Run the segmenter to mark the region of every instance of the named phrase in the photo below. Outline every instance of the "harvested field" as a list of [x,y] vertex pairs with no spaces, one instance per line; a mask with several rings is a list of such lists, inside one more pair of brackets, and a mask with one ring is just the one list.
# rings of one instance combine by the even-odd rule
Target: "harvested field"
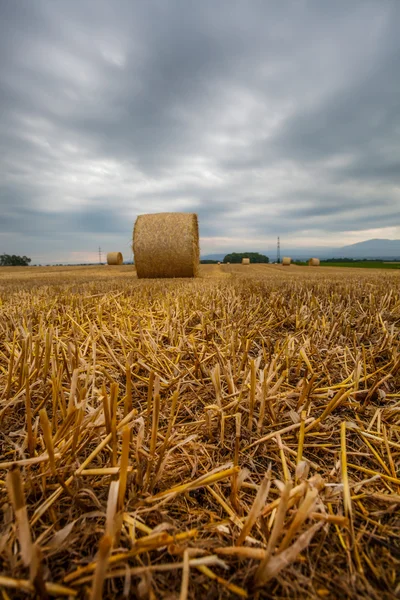
[[0,489],[3,510],[0,532],[0,587],[4,598],[22,598],[36,591],[37,597],[122,598],[170,598],[353,598],[393,599],[400,591],[400,271],[339,268],[321,269],[275,265],[221,265],[202,265],[198,280],[137,280],[134,267],[0,268]]

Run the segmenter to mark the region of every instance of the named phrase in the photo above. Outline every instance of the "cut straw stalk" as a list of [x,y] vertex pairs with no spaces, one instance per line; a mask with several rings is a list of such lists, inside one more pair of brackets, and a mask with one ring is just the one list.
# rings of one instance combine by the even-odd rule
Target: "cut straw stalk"
[[[270,433],[257,440],[241,450],[246,451],[251,448],[256,446],[269,440],[276,436],[277,434],[282,435],[289,432],[293,431],[301,427],[301,423],[295,423],[279,430],[275,432]],[[305,424],[314,422],[315,420],[312,416],[305,420]]]
[[252,429],[255,404],[256,394],[256,364],[253,358],[250,363],[250,382],[249,405],[249,411],[248,428],[251,432]]
[[126,416],[131,411],[133,407],[132,398],[132,381],[131,366],[129,362],[127,362],[126,365],[126,392],[124,404],[124,416]]
[[123,506],[127,483],[127,477],[129,461],[130,430],[129,426],[125,426],[122,431],[122,449],[120,463],[119,484],[118,501],[117,505],[119,511],[123,509]]
[[189,549],[185,549],[183,557],[182,578],[179,600],[187,600],[188,596],[189,580],[190,567],[189,558]]
[[[85,469],[78,474],[82,477],[97,476],[120,475],[121,471],[121,466],[115,467],[105,467],[101,468]],[[128,466],[126,470],[127,473],[135,473],[135,472],[132,466]]]
[[19,467],[15,465],[7,474],[7,490],[14,512],[17,523],[17,530],[20,547],[21,557],[24,565],[29,566],[32,559],[32,539],[25,498],[23,481]]
[[280,453],[281,460],[284,477],[284,481],[287,482],[291,480],[291,479],[284,450],[280,434],[276,434],[276,442],[277,442]]
[[210,569],[205,565],[197,566],[198,570],[211,579],[216,581],[226,588],[232,593],[239,596],[239,597],[248,598],[248,594],[246,590],[239,586],[232,583],[221,577],[217,575]]
[[343,497],[345,514],[348,519],[349,517],[350,523],[352,520],[352,512],[351,495],[348,477],[347,468],[347,460],[346,437],[346,422],[342,422],[341,425],[341,475],[343,487]]
[[45,408],[41,409],[39,414],[43,432],[43,435],[45,442],[46,449],[48,454],[51,471],[53,475],[57,475],[55,460],[55,456],[50,426],[46,410]]
[[278,551],[279,553],[287,549],[292,540],[308,517],[312,511],[315,505],[316,500],[318,495],[318,490],[314,488],[308,490],[304,499],[302,503],[298,509],[295,516],[282,541],[279,547]]
[[378,476],[387,481],[400,485],[400,478],[393,477],[386,475],[387,474],[377,472],[372,469],[351,463],[347,463],[347,467],[349,467],[354,470],[355,470],[374,476]]
[[110,391],[110,408],[111,430],[111,436],[112,458],[112,466],[116,466],[117,462],[118,447],[117,440],[117,417],[118,401],[119,385],[116,383],[112,383]]
[[348,467],[347,459],[346,436],[346,423],[344,420],[341,424],[341,472],[343,487],[343,496],[345,515],[349,521],[349,527],[351,539],[351,544],[352,548],[359,572],[363,574],[363,567],[362,567],[357,546],[357,542],[354,531],[352,504],[350,487],[349,483],[347,467]]
[[[9,461],[0,463],[0,469],[5,470],[10,469],[13,465],[17,465],[21,467],[25,466],[29,466],[49,461],[50,459],[49,455],[50,454],[46,453],[37,457],[15,461]],[[54,458],[59,459],[62,455],[58,452],[54,454]]]
[[[234,457],[233,464],[235,467],[239,467],[239,455],[241,432],[241,413],[236,413],[235,418],[235,440]],[[240,510],[240,503],[238,495],[239,490],[238,485],[238,471],[232,475],[231,494],[231,501],[232,505],[237,512],[241,511]]]
[[263,585],[268,579],[268,573],[267,566],[273,551],[277,543],[282,531],[285,517],[288,506],[288,503],[292,486],[291,482],[286,482],[283,487],[280,500],[276,514],[272,531],[268,543],[265,556],[258,568],[255,575],[255,583],[257,587]]
[[170,442],[171,431],[175,421],[175,414],[177,403],[179,396],[179,392],[177,389],[172,396],[171,407],[168,424],[167,431],[164,438],[164,441],[159,451],[159,456],[152,480],[150,486],[150,490],[152,489],[156,482],[159,476],[160,471],[166,451]]
[[[294,544],[282,552],[270,558],[267,563],[263,565],[261,574],[257,581],[257,586],[265,585],[269,580],[277,576],[281,571],[292,563],[304,549],[308,547],[316,532],[324,525],[323,520],[311,526],[311,528],[299,536],[299,537]],[[265,563],[265,558],[261,563]]]
[[313,420],[305,430],[306,434],[307,433],[316,427],[320,423],[325,420],[328,416],[344,402],[348,399],[348,398],[354,391],[353,389],[347,390],[339,389],[335,396],[331,399],[325,408],[322,414],[318,418]]
[[117,528],[118,526],[116,521],[118,505],[119,493],[119,489],[120,481],[113,481],[110,485],[106,513],[106,518],[105,533],[113,540],[115,535],[117,535]]
[[[199,533],[197,529],[192,530],[174,535],[170,535],[166,532],[158,533],[151,533],[135,541],[131,550],[115,554],[109,558],[109,566],[114,565],[145,553],[175,544],[179,544],[195,538]],[[97,567],[97,562],[92,562],[87,565],[80,567],[71,573],[67,574],[64,579],[65,583],[70,583],[74,582],[83,576],[94,571]]]
[[157,442],[157,437],[160,413],[160,407],[161,403],[160,394],[160,380],[157,375],[155,379],[152,418],[151,436],[150,445],[150,456],[147,463],[147,467],[146,472],[144,486],[146,490],[148,490],[150,482],[151,473],[155,458]]
[[[27,592],[27,593],[31,594],[35,592],[34,584],[30,580],[16,579],[0,575],[0,586],[4,588],[9,589]],[[77,591],[62,585],[50,582],[46,582],[45,585],[46,591],[49,595],[57,597],[73,597],[77,596]]]
[[105,535],[100,541],[95,573],[94,574],[92,588],[90,596],[90,600],[101,600],[103,597],[103,588],[108,566],[109,557],[111,552],[112,544],[112,537],[109,535]]
[[25,369],[25,380],[26,384],[25,391],[25,398],[26,416],[27,434],[28,448],[29,456],[33,457],[34,453],[35,441],[33,436],[32,425],[32,412],[31,407],[30,386],[28,372],[28,367],[26,364]]
[[296,464],[298,464],[302,461],[304,441],[305,429],[306,411],[303,410],[301,413],[300,429],[299,433],[298,448],[297,453]]
[[257,519],[260,515],[261,511],[265,504],[269,492],[271,480],[271,467],[269,467],[268,471],[261,483],[255,499],[253,504],[247,517],[245,521],[241,532],[236,542],[236,545],[239,546],[243,544],[246,538],[250,532]]
[[155,377],[155,373],[152,369],[149,374],[148,386],[147,401],[147,406],[146,429],[145,434],[147,437],[150,426],[151,411],[151,407],[153,395],[153,390]]
[[[144,574],[150,574],[156,571],[160,573],[182,569],[184,565],[183,561],[171,563],[127,568],[113,570],[106,573],[105,579],[109,579],[125,577],[127,574],[138,577]],[[220,558],[214,555],[197,558],[191,558],[189,561],[189,568],[199,568],[199,570],[215,565],[215,566],[226,569],[226,564]],[[230,583],[222,578],[217,577],[209,568],[208,572],[204,572],[209,577],[216,580],[225,585],[232,591],[243,597],[248,597],[246,591],[241,588]],[[75,585],[83,585],[91,581],[91,577],[82,577],[75,581]],[[112,564],[110,559],[109,564]]]
[[42,600],[48,600],[48,595],[43,575],[42,563],[42,554],[40,549],[37,543],[32,544],[32,559],[30,565],[30,579],[33,583],[37,596]]
[[231,467],[225,469],[226,465],[224,465],[215,469],[211,472],[185,484],[179,485],[159,493],[151,497],[146,499],[146,503],[153,503],[158,501],[163,498],[170,496],[174,496],[181,493],[207,486],[214,483],[231,476],[235,473],[239,471],[239,467]]

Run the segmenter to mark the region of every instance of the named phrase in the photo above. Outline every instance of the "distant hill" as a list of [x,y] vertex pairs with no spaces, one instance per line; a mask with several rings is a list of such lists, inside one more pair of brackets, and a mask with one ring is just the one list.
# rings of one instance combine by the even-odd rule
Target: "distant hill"
[[372,239],[366,241],[357,243],[339,248],[342,255],[338,257],[363,258],[400,258],[400,240],[378,239]]
[[[300,248],[287,245],[281,239],[281,256],[287,255],[296,258],[302,259],[314,256],[322,258],[349,258],[360,259],[364,258],[369,259],[400,259],[400,240],[378,239],[372,239],[350,245],[339,247],[318,247]],[[246,248],[245,251],[253,251],[262,253],[269,257],[272,263],[276,258],[276,247],[267,249],[253,248]],[[232,251],[242,251],[242,248],[233,248],[226,252],[205,255],[200,258],[222,261],[226,254]]]

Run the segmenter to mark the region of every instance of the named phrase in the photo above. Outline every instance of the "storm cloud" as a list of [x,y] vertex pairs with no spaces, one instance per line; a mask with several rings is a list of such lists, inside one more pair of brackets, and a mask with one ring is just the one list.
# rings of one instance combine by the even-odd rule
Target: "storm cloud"
[[29,1],[0,2],[0,251],[30,255],[35,263],[96,260],[98,245],[106,251],[120,248],[129,259],[132,227],[138,213],[193,210],[199,214],[202,253],[270,248],[278,234],[291,245],[322,244],[339,246],[373,237],[400,237],[400,35],[400,3],[396,0],[358,0],[329,3],[307,0],[287,2],[193,1],[146,2],[91,0]]

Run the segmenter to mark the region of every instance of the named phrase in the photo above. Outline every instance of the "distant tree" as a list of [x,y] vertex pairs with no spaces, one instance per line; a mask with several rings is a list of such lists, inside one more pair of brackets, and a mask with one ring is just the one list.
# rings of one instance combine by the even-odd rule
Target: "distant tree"
[[231,253],[225,256],[223,260],[224,263],[230,262],[232,264],[236,264],[241,263],[243,258],[249,258],[251,263],[269,263],[269,258],[266,256],[259,253],[253,252],[247,253]]
[[200,264],[218,264],[219,261],[210,259],[201,259],[200,262]]
[[3,254],[4,255],[0,255],[0,266],[29,266],[30,261],[31,263],[31,258],[28,257],[24,255],[24,256],[13,255]]
[[352,258],[329,258],[331,259],[326,259],[325,262],[351,262],[355,260]]

